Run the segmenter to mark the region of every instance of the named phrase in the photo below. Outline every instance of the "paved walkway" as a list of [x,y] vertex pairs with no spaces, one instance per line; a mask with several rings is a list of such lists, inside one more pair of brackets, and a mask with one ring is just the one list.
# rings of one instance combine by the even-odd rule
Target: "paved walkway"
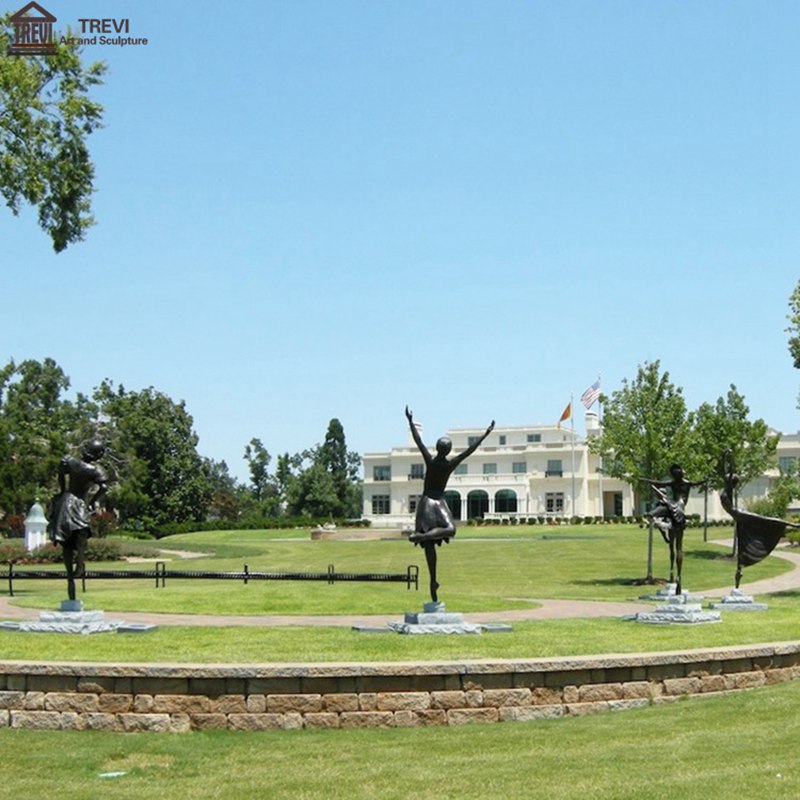
[[[225,627],[232,626],[258,627],[301,626],[336,627],[367,626],[381,626],[390,621],[397,621],[401,614],[365,615],[290,615],[232,616],[129,612],[109,612],[109,615],[130,622],[161,625]],[[527,598],[538,606],[533,608],[500,611],[465,613],[465,619],[472,622],[509,622],[546,619],[623,616],[653,609],[652,602],[618,602]],[[759,595],[800,588],[800,550],[780,548],[774,551],[773,555],[791,562],[795,568],[779,576],[742,585],[741,589],[750,595]],[[0,620],[36,620],[39,616],[39,609],[16,607],[6,594],[0,597]],[[733,583],[727,586],[703,591],[705,597],[718,597],[728,595]],[[730,545],[730,540],[724,540],[714,544]]]

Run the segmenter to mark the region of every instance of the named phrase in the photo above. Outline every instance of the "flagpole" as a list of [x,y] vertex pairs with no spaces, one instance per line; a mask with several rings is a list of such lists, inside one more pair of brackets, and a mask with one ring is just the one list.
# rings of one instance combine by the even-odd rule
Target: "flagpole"
[[[603,484],[603,460],[602,453],[599,457],[598,471],[599,478],[598,483],[600,519],[604,520]],[[598,427],[602,436],[602,404],[598,395]],[[600,383],[602,375],[598,374],[598,386]]]
[[577,518],[576,509],[575,469],[575,429],[573,404],[574,400],[574,396],[572,392],[570,396],[571,440],[571,464],[572,486],[572,516]]

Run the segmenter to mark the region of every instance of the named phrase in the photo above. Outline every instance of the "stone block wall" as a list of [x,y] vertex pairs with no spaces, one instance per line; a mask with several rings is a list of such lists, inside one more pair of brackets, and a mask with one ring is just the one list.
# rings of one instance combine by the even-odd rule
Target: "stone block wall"
[[52,730],[84,730],[182,732],[212,728],[251,730],[315,728],[378,728],[521,721],[628,709],[695,696],[742,690],[800,678],[800,641],[680,652],[522,660],[403,663],[241,665],[50,663],[0,662],[0,727]]

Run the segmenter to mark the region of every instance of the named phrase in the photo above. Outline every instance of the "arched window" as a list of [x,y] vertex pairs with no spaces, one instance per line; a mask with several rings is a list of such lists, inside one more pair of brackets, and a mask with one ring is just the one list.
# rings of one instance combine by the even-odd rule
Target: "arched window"
[[467,502],[468,518],[483,518],[485,514],[489,512],[489,498],[488,493],[482,490],[475,490],[470,492],[467,498]]
[[495,513],[515,513],[517,510],[517,495],[513,490],[503,489],[495,493]]
[[444,498],[450,510],[454,520],[461,520],[461,495],[456,491],[445,491]]

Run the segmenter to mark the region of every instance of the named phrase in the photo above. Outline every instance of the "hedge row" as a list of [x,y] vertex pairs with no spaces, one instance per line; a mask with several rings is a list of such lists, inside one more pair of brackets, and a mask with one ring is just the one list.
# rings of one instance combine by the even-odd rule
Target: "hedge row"
[[[614,524],[636,524],[640,526],[648,524],[647,518],[640,516],[614,516],[608,517],[592,516],[580,517],[546,516],[542,516],[489,518],[485,519],[470,519],[465,523],[469,526],[522,525],[591,525]],[[691,528],[703,527],[703,517],[698,514],[688,515],[686,525]],[[727,526],[732,525],[732,520],[713,520],[709,519],[706,524],[710,527]]]
[[333,522],[335,525],[348,528],[369,527],[371,521],[362,519],[356,520],[333,520],[327,519],[313,520],[306,517],[298,518],[279,517],[275,518],[254,517],[240,520],[225,520],[189,521],[177,523],[170,523],[160,526],[153,534],[155,538],[159,538],[179,534],[219,530],[248,530],[281,529],[308,529]]
[[[0,541],[0,563],[31,564],[62,563],[62,548],[51,543],[47,543],[41,547],[29,553],[21,541],[15,539],[11,540]],[[123,553],[119,543],[103,538],[90,538],[87,543],[86,554],[86,561],[93,562],[114,561],[123,559]]]

